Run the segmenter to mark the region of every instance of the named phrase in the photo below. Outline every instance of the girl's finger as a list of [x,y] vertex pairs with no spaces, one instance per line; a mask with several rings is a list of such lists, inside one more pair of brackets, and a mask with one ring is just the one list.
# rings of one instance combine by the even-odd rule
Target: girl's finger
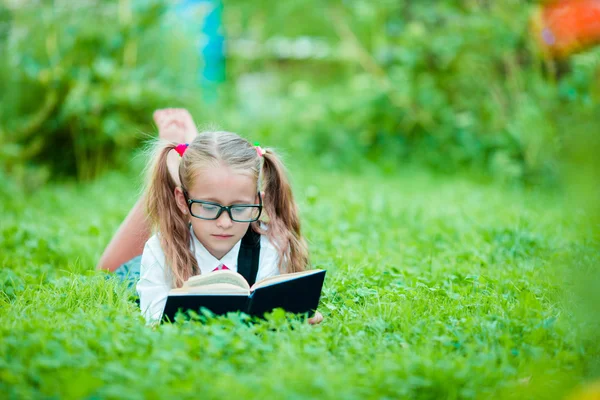
[[319,324],[323,319],[323,315],[318,312],[316,312],[314,317],[313,317],[308,320],[309,324]]

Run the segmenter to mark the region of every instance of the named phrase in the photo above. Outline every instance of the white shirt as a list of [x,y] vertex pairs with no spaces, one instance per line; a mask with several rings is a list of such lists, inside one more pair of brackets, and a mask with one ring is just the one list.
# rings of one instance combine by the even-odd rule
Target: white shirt
[[[140,306],[142,313],[148,322],[160,320],[167,300],[168,293],[172,288],[172,273],[170,268],[165,268],[165,256],[160,244],[160,240],[156,233],[146,242],[142,256],[139,280],[136,287],[140,300]],[[194,254],[202,274],[207,274],[223,265],[237,273],[238,254],[241,246],[241,238],[228,253],[219,260],[209,253],[196,237],[190,226],[193,244],[191,248],[195,250]],[[279,275],[279,257],[276,249],[265,235],[261,235],[260,244],[259,266],[256,279],[257,282],[268,277]]]

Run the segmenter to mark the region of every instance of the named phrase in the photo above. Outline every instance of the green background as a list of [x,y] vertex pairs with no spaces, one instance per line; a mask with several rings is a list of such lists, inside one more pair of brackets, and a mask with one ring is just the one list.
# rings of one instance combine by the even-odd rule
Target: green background
[[[600,51],[593,48],[558,61],[546,58],[537,47],[529,24],[538,2],[508,1],[224,1],[222,30],[226,38],[226,81],[216,87],[200,80],[199,22],[178,16],[172,3],[161,1],[112,0],[81,3],[10,1],[0,6],[0,398],[140,398],[241,396],[256,398],[562,398],[600,377],[598,325],[599,180]],[[143,185],[144,143],[157,135],[151,112],[162,107],[187,107],[202,130],[220,127],[281,151],[290,171],[313,266],[329,270],[319,309],[326,320],[314,328],[276,311],[264,323],[247,326],[236,316],[147,328],[125,286],[94,267],[107,242],[136,200]]]

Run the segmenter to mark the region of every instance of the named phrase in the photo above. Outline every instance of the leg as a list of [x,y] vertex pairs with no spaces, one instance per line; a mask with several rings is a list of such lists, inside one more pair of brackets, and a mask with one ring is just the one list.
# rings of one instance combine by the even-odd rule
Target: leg
[[[187,110],[183,109],[165,109],[155,111],[153,116],[159,131],[159,138],[167,140],[176,143],[191,143],[198,134],[196,127],[191,116]],[[171,151],[167,158],[167,164],[171,175],[177,184],[180,185],[178,171],[180,156],[175,151]]]
[[137,202],[127,216],[109,243],[99,261],[96,269],[105,269],[111,272],[115,271],[119,266],[136,256],[141,254],[145,244],[151,234],[151,228],[150,223],[147,219],[147,215],[145,211],[145,200],[143,196]]
[[[116,270],[119,266],[142,253],[145,244],[151,234],[151,225],[146,213],[144,196],[136,203],[111,240],[100,259],[97,268],[112,271]],[[191,116],[187,110],[181,109],[165,109],[155,111],[153,117],[159,131],[159,138],[178,143],[191,142],[198,134]],[[176,182],[179,182],[177,171],[179,160],[179,155],[172,151],[167,161],[171,172]]]

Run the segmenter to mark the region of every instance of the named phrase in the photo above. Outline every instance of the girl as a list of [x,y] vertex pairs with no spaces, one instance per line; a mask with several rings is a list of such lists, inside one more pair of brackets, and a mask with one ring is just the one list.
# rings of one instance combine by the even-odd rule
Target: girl
[[[144,200],[152,225],[157,232],[145,244],[141,258],[140,278],[137,284],[141,310],[148,321],[160,319],[170,288],[181,286],[190,276],[209,273],[217,269],[231,269],[244,275],[250,284],[270,276],[304,270],[308,265],[308,252],[301,232],[297,209],[282,163],[272,150],[253,146],[246,140],[235,134],[227,132],[209,132],[197,134],[188,113],[183,110],[165,110],[154,115],[162,137],[167,136],[166,129],[179,130],[179,135],[191,140],[189,145],[169,143],[158,146],[151,171],[150,181]],[[132,221],[141,221],[142,205],[138,203],[120,231],[135,231]],[[139,244],[139,237],[149,231],[148,226],[140,226],[132,247]],[[316,313],[309,323],[319,323],[322,319],[321,313]],[[112,255],[105,254],[102,267],[110,269],[106,264]],[[111,243],[108,249],[117,247],[117,243]]]

